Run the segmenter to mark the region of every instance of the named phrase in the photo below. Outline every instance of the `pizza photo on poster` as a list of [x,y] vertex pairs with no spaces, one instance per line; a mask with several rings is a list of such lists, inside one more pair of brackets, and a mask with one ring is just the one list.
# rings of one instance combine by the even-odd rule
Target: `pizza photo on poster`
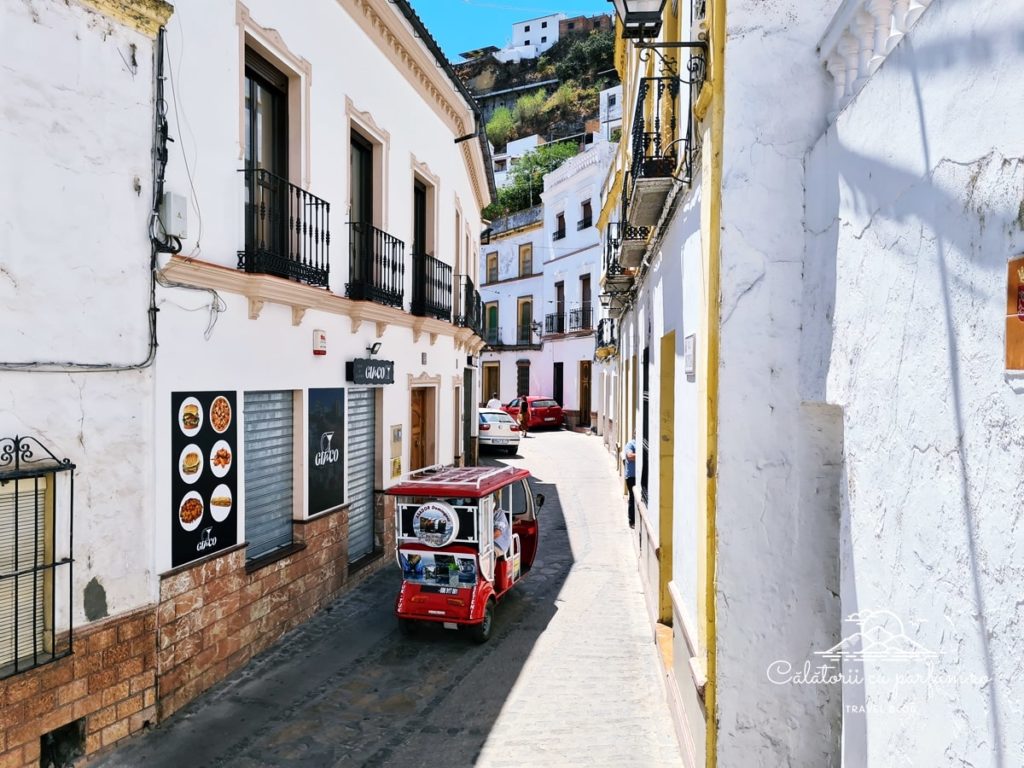
[[232,546],[237,542],[237,520],[234,501],[237,489],[237,421],[236,393],[232,391],[208,392],[171,392],[171,492],[170,509],[172,566],[178,566]]
[[344,388],[316,389],[310,388],[308,398],[308,514],[312,515],[341,505],[344,501],[343,465],[344,427]]

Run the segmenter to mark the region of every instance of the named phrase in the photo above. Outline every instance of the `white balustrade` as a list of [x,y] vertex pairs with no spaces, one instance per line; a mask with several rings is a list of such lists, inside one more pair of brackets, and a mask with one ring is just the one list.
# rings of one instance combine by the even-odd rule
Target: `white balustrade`
[[887,53],[891,52],[898,44],[905,34],[906,28],[906,17],[909,4],[909,0],[895,0],[890,30],[890,35],[886,47]]
[[851,101],[931,4],[934,0],[844,0],[831,21],[819,45],[820,60],[834,79],[833,109],[829,114],[830,121]]
[[893,10],[893,0],[869,0],[866,7],[874,22],[874,30],[872,46],[872,53],[869,63],[869,74],[874,74],[881,65],[887,53],[886,46],[888,38]]

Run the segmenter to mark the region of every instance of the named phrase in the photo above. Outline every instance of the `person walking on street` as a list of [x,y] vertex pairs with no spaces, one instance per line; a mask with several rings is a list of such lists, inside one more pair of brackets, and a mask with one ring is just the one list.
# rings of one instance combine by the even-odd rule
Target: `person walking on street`
[[501,409],[502,405],[497,393],[493,392],[490,399],[488,401],[485,407],[492,409]]
[[631,529],[635,528],[635,503],[633,490],[635,485],[636,477],[636,465],[635,461],[636,457],[636,449],[635,438],[631,438],[627,443],[624,449],[624,475],[628,498],[628,522]]
[[528,435],[529,422],[529,403],[526,395],[520,396],[519,414],[520,429],[524,438]]

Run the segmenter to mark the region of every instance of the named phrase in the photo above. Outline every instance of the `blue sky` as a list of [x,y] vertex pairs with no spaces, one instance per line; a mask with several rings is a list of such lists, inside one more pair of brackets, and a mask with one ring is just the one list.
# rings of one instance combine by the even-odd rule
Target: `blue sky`
[[488,45],[502,46],[511,38],[512,23],[562,11],[568,16],[593,15],[600,13],[613,13],[613,5],[605,0],[410,0],[413,7],[437,41],[448,58],[454,62],[461,61],[459,53]]

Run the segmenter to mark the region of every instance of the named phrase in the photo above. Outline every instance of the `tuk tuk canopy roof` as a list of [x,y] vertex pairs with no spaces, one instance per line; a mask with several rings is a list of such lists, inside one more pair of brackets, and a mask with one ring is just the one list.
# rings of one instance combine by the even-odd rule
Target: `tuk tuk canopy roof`
[[483,498],[516,481],[530,477],[529,470],[513,467],[433,467],[419,470],[403,478],[396,484],[387,489],[388,495]]

